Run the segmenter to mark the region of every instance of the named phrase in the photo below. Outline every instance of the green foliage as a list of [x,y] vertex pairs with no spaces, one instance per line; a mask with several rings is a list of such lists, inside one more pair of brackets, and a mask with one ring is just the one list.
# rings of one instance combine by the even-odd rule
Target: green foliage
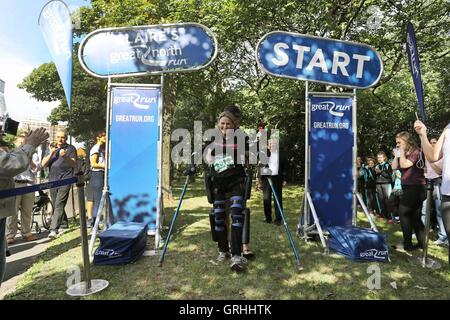
[[[165,77],[165,132],[180,127],[192,129],[194,120],[202,120],[204,128],[214,125],[218,113],[226,105],[236,102],[244,111],[243,127],[255,128],[257,122],[264,120],[269,127],[281,129],[293,169],[292,175],[298,176],[302,171],[304,144],[304,83],[265,75],[256,64],[254,50],[259,39],[269,31],[280,30],[366,43],[380,52],[384,65],[383,76],[375,88],[358,91],[358,146],[360,155],[367,155],[382,150],[389,151],[396,133],[403,130],[411,131],[416,112],[420,114],[408,68],[405,49],[406,22],[414,23],[420,56],[428,125],[438,133],[449,121],[449,40],[450,20],[448,15],[450,3],[444,0],[387,1],[377,0],[295,0],[258,0],[250,1],[228,0],[153,0],[91,0],[91,7],[81,9],[81,30],[76,31],[79,37],[98,28],[168,23],[197,22],[209,27],[218,38],[219,52],[217,59],[206,69],[193,73],[172,74]],[[104,125],[106,96],[105,81],[96,79],[83,72],[76,60],[74,67],[72,119],[70,126],[70,133],[83,139]],[[37,99],[46,101],[61,100],[61,106],[53,111],[50,119],[54,122],[68,120],[69,114],[59,80],[53,64],[43,64],[20,84]],[[126,82],[158,83],[159,77],[128,78]],[[374,8],[378,8],[381,15],[379,24],[374,23]],[[310,84],[315,91],[325,91],[324,85]]]

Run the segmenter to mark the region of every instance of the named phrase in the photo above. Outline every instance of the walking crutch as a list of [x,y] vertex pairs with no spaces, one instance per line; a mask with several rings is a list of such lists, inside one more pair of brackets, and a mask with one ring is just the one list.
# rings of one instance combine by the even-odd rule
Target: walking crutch
[[267,177],[270,186],[273,194],[280,213],[282,217],[283,223],[289,240],[291,245],[294,252],[295,257],[298,270],[302,270],[303,268],[302,264],[301,262],[296,248],[290,232],[288,227],[286,221],[283,211],[278,199],[278,195],[277,195],[273,186],[272,180],[271,177],[271,170],[268,168],[263,168],[262,171],[262,175]]
[[167,237],[164,246],[161,257],[160,257],[158,265],[159,267],[163,267],[162,266],[167,248],[173,228],[175,222],[179,212],[187,187],[188,184],[191,176],[196,173],[195,172],[195,167],[193,164],[188,168],[185,170],[186,178],[185,182],[177,208],[173,217],[171,223]]

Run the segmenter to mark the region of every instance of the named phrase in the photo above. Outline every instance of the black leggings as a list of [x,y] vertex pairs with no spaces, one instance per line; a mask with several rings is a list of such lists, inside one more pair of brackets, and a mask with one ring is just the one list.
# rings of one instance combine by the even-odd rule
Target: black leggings
[[426,197],[425,185],[402,185],[403,193],[400,202],[398,212],[400,219],[400,223],[403,234],[404,248],[412,248],[412,233],[414,230],[419,245],[422,249],[424,246],[424,226],[421,219],[421,206]]
[[373,213],[378,212],[378,207],[376,201],[376,190],[374,187],[373,189],[371,188],[367,189],[366,187],[366,197],[368,210],[372,212]]
[[229,252],[229,246],[227,236],[226,213],[226,203],[227,199],[226,194],[230,194],[230,210],[232,222],[231,227],[231,253],[234,255],[241,255],[242,251],[242,238],[244,219],[243,208],[244,210],[244,196],[243,179],[227,180],[221,181],[213,181],[214,199],[215,231],[220,252]]
[[394,191],[395,192],[391,192],[391,193],[388,200],[388,209],[390,216],[394,217],[398,217],[398,213],[399,205],[401,197],[401,194],[397,193]]
[[376,185],[376,189],[377,203],[380,215],[387,219],[391,219],[392,218],[390,214],[389,213],[389,204],[388,202],[389,196],[391,192],[392,187],[389,183],[383,184],[382,185],[381,183]]
[[[441,209],[442,217],[446,233],[448,238],[450,237],[450,196],[446,195],[442,195]],[[449,266],[450,268],[450,246],[449,248],[449,257],[448,255]]]

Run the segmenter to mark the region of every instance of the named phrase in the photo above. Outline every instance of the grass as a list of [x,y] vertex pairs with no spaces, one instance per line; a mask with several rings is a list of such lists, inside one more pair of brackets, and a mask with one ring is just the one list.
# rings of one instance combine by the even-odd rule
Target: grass
[[[295,259],[284,229],[263,223],[262,194],[254,192],[248,204],[252,211],[251,230],[251,246],[257,258],[249,262],[248,272],[240,274],[233,273],[227,264],[216,262],[217,246],[211,239],[208,214],[210,207],[203,192],[200,179],[190,186],[182,205],[162,268],[157,266],[159,256],[141,257],[136,263],[122,266],[91,266],[92,279],[107,279],[111,285],[104,291],[82,299],[219,299],[223,300],[250,299],[448,299],[450,295],[450,274],[446,259],[447,249],[430,244],[429,254],[441,262],[443,269],[436,271],[427,270],[409,261],[410,255],[405,252],[390,250],[391,263],[356,263],[336,254],[324,255],[320,243],[299,241],[295,236],[295,242],[305,269],[300,272],[296,269]],[[27,272],[14,292],[4,299],[72,299],[64,293],[74,271],[82,267],[82,263],[79,230],[73,230],[58,238]],[[300,211],[301,187],[292,185],[286,188],[284,194],[285,215],[292,234],[295,235]],[[402,238],[399,226],[378,223],[380,231],[388,233],[389,244],[400,243]],[[381,289],[368,290],[367,281],[371,275],[367,268],[376,264],[381,270]],[[169,224],[178,199],[166,203],[165,225]],[[175,196],[181,193],[181,181],[173,191]],[[153,237],[149,237],[148,243],[151,250],[154,242]],[[359,219],[361,225],[367,225],[360,212]]]

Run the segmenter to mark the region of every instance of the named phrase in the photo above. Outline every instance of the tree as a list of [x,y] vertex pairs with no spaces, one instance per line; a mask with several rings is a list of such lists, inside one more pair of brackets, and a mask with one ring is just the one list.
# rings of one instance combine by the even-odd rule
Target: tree
[[[214,126],[217,115],[227,104],[239,104],[244,114],[242,126],[253,129],[258,121],[264,120],[269,127],[280,129],[285,143],[291,147],[287,152],[293,168],[292,175],[301,176],[304,159],[304,82],[273,77],[262,72],[256,64],[254,51],[257,43],[264,34],[274,30],[281,30],[364,43],[372,46],[380,53],[384,64],[384,73],[379,83],[373,88],[358,91],[358,146],[361,156],[392,148],[396,132],[405,130],[412,131],[412,123],[418,110],[404,47],[407,21],[411,21],[415,26],[424,82],[425,101],[429,127],[443,128],[449,119],[448,102],[450,54],[448,33],[450,29],[449,2],[444,0],[339,0],[335,1],[327,0],[259,0],[249,1],[227,0],[153,0],[92,0],[91,7],[81,9],[82,28],[76,32],[79,37],[98,28],[168,23],[197,22],[209,27],[217,36],[219,47],[217,59],[206,69],[192,73],[173,74],[165,77],[164,141],[167,154],[171,129],[180,127],[192,129],[194,120],[202,120],[204,128]],[[75,63],[74,71],[73,118],[78,120],[71,122],[70,133],[85,138],[90,129],[104,126],[106,82],[90,77]],[[26,78],[21,86],[41,100],[62,100],[61,106],[52,113],[51,121],[67,121],[69,115],[54,66],[43,65]],[[159,77],[149,76],[137,78],[127,78],[126,82],[159,83]],[[311,83],[311,88],[316,91],[326,90],[324,85]]]

